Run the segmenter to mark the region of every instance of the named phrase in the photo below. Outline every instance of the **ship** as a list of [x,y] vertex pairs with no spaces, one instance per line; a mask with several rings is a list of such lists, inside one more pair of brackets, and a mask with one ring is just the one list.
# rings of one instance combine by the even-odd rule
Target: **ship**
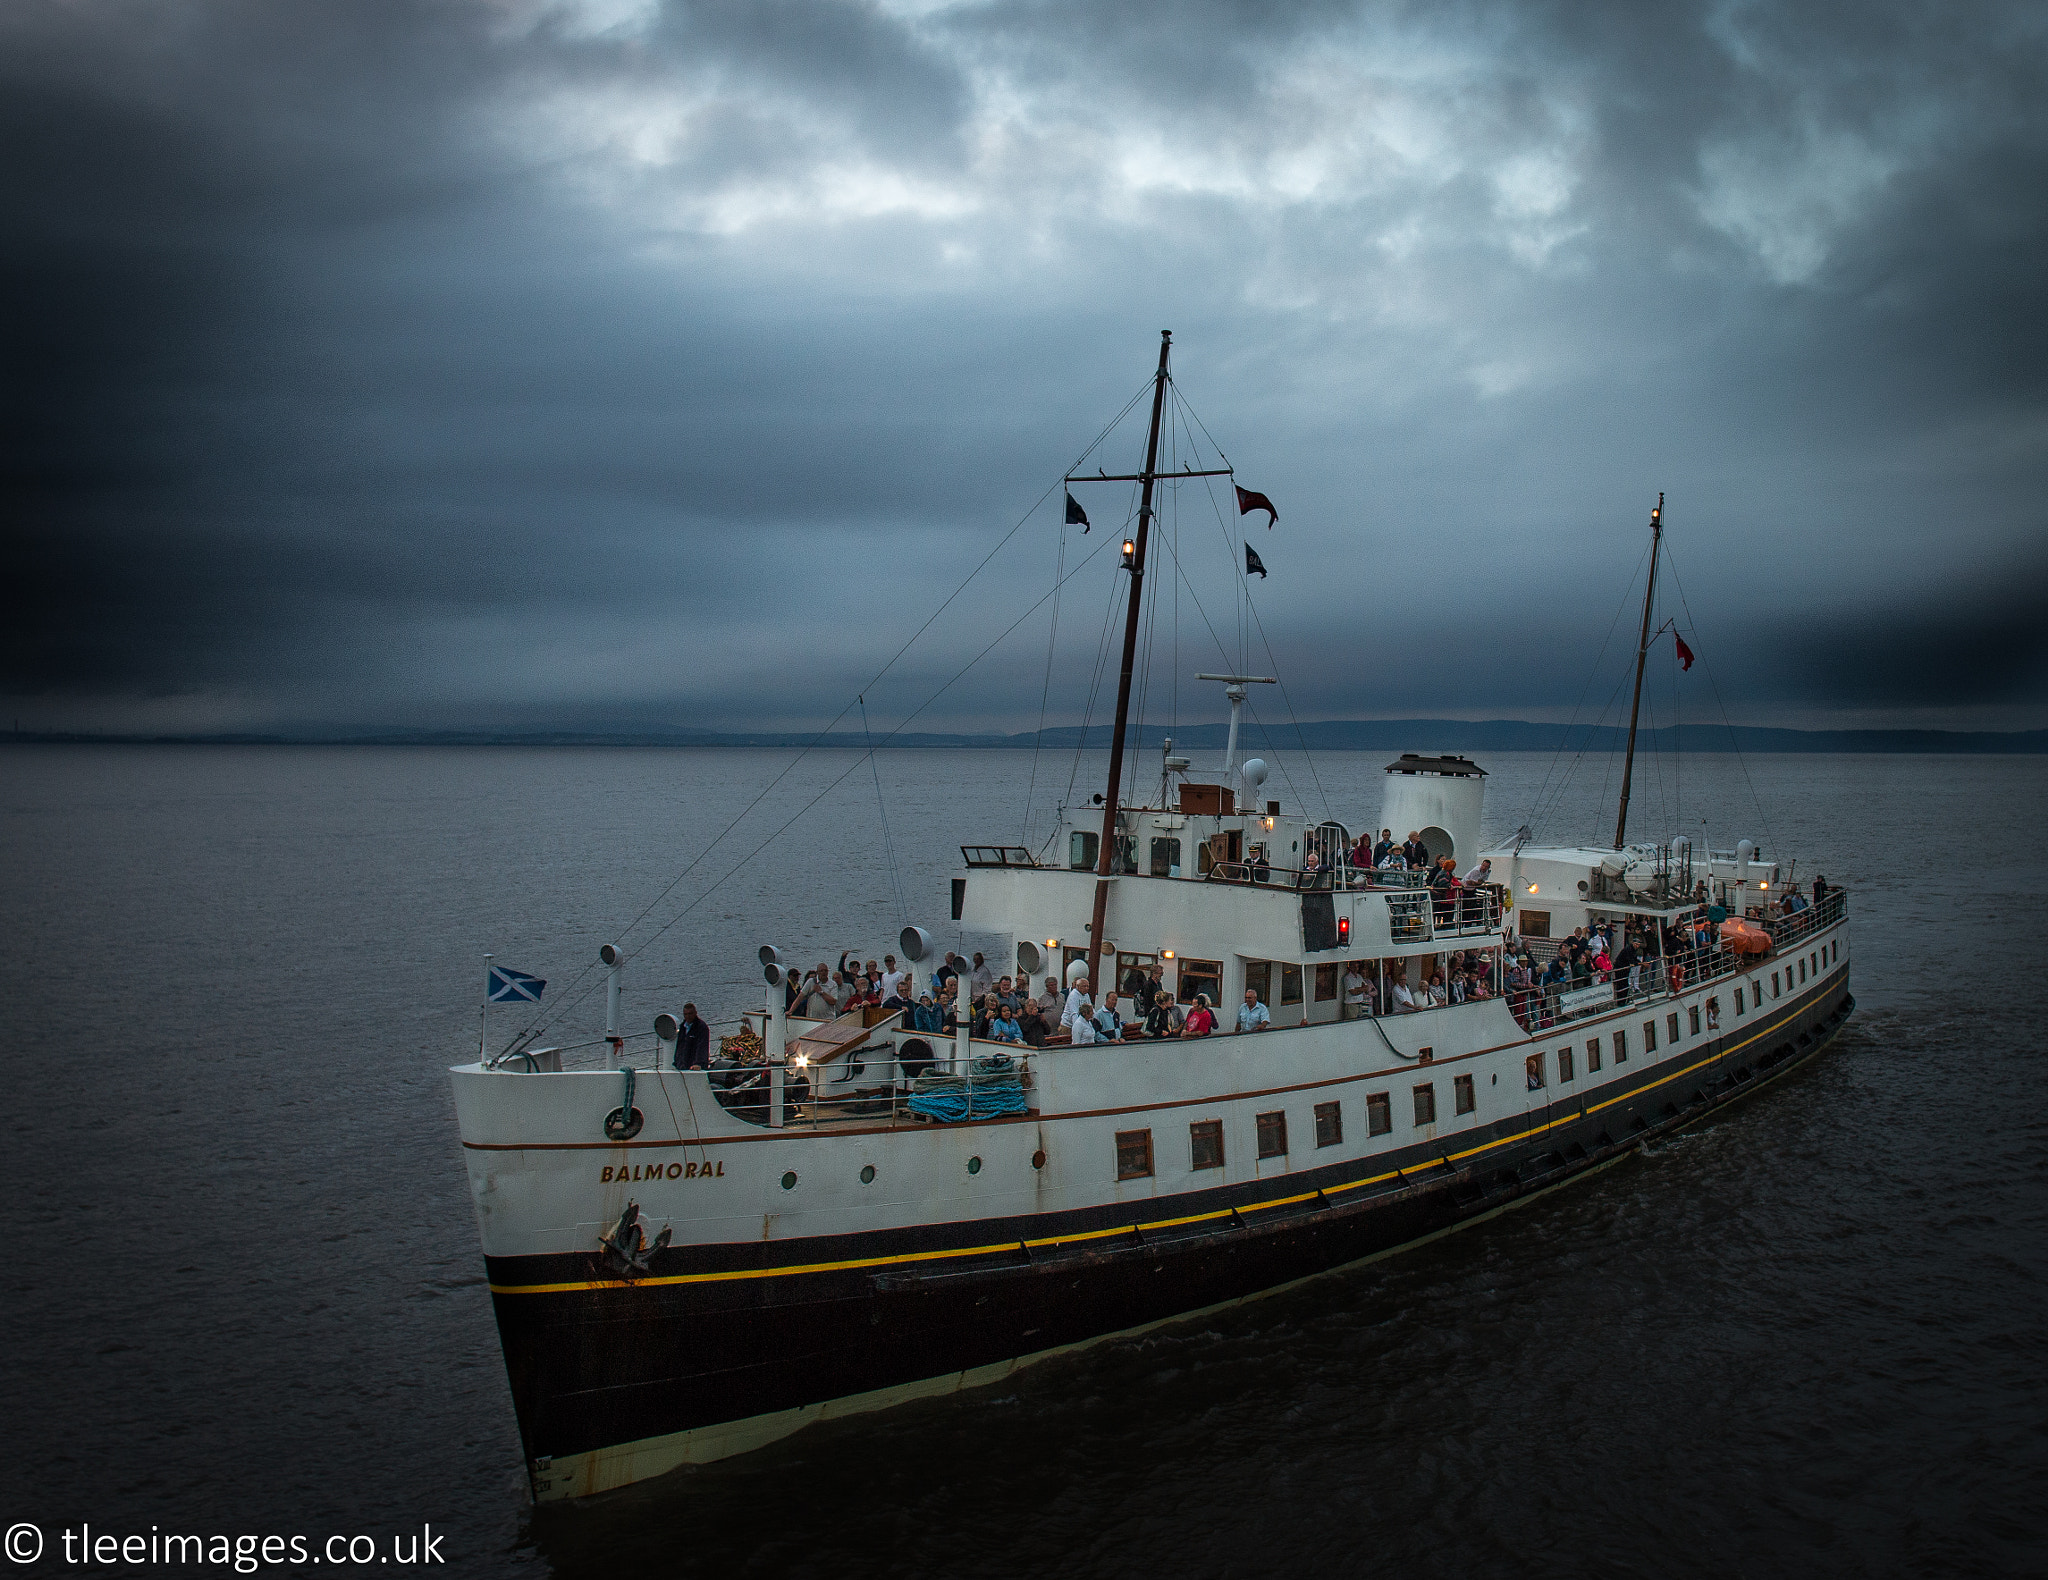
[[[1172,337],[1162,332],[1142,467],[1067,478],[1130,485],[1138,505],[1115,574],[1130,579],[1106,786],[1058,815],[1043,845],[963,845],[949,895],[954,936],[1001,941],[1000,969],[1032,981],[1142,986],[1169,1034],[1090,1043],[1064,1030],[1033,1043],[978,1035],[971,1014],[940,1022],[922,1002],[806,1017],[781,944],[762,943],[763,999],[707,1068],[679,1068],[676,1020],[630,1035],[617,1025],[627,949],[604,944],[608,1021],[593,1061],[526,1033],[451,1069],[460,1139],[532,1497],[541,1502],[583,1497],[762,1447],[816,1422],[993,1383],[1038,1360],[1211,1313],[1422,1242],[1579,1179],[1778,1081],[1829,1046],[1853,1011],[1847,892],[1793,887],[1790,861],[1746,839],[1728,849],[1627,839],[1628,802],[1662,535],[1663,497],[1654,511],[1626,759],[1613,842],[1542,844],[1526,826],[1492,847],[1482,843],[1486,770],[1466,756],[1403,754],[1386,766],[1381,807],[1348,823],[1266,794],[1263,760],[1238,760],[1240,708],[1262,675],[1217,672],[1232,720],[1222,767],[1202,772],[1163,743],[1154,779],[1126,794],[1133,687],[1161,481],[1234,473],[1161,468],[1160,433]],[[904,927],[898,942],[914,982],[940,976],[939,924]],[[1377,860],[1379,829],[1424,852]],[[1205,1003],[1218,1018],[1213,1036],[1183,1035]],[[1607,941],[1597,972],[1574,940]]]

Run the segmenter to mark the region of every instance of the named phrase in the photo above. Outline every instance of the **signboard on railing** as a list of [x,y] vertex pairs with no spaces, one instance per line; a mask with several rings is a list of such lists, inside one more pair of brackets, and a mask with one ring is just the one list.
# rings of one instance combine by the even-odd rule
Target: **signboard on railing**
[[1612,983],[1603,983],[1561,994],[1559,1000],[1560,1013],[1571,1015],[1611,1005],[1614,1000],[1614,988]]

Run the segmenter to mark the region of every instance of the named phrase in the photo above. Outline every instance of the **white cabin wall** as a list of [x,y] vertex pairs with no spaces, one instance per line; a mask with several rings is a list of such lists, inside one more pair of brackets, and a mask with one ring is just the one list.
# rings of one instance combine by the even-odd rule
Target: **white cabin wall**
[[1440,829],[1449,835],[1454,848],[1451,852],[1462,870],[1478,858],[1484,798],[1483,776],[1448,776],[1425,773],[1388,773],[1378,828],[1389,828],[1396,843],[1402,841],[1410,830]]

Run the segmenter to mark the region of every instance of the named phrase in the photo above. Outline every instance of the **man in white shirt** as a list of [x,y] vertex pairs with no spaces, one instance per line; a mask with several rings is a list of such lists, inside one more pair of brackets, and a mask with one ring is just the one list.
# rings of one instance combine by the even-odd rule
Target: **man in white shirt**
[[995,978],[991,968],[986,965],[982,954],[978,952],[973,955],[973,966],[970,978],[975,999],[978,1003],[994,987]]
[[1491,866],[1490,859],[1483,859],[1465,874],[1462,881],[1467,885],[1486,884],[1491,882]]
[[1341,1019],[1350,1020],[1358,1017],[1360,1001],[1365,990],[1366,981],[1359,968],[1358,963],[1354,961],[1346,964],[1342,980],[1341,1009]]
[[1270,1024],[1270,1014],[1265,1005],[1261,1003],[1256,988],[1245,989],[1244,1000],[1237,1013],[1237,1030],[1241,1033],[1246,1033],[1265,1030]]
[[1089,1003],[1090,980],[1084,975],[1076,978],[1066,998],[1060,1021],[1061,1028],[1074,1032],[1075,1022],[1083,1013],[1082,1006]]
[[884,956],[881,978],[882,997],[885,1001],[893,997],[898,997],[908,977],[908,973],[898,969],[893,954]]
[[1405,975],[1395,975],[1389,995],[1394,1013],[1398,1014],[1414,1012],[1417,1008],[1414,997],[1405,980]]

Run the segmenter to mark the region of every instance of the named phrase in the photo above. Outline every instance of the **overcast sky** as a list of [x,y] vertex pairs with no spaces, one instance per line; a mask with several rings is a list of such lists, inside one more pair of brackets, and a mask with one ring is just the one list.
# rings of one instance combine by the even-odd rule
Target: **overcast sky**
[[[1271,573],[1251,594],[1300,717],[1563,717],[1610,696],[1651,504],[1665,491],[1675,572],[1664,603],[1710,668],[1653,687],[1661,705],[1753,723],[2041,727],[2048,709],[2048,9],[2037,3],[1227,5],[737,4],[11,0],[0,12],[9,499],[0,705],[27,727],[211,729],[298,725],[799,727],[833,717],[1050,487],[1052,496],[867,698],[877,728],[896,724],[1050,589],[1060,542],[1059,475],[1144,382],[1171,327],[1178,391],[1281,519],[1223,523],[1197,485],[1179,485],[1181,717],[1219,716],[1191,674],[1220,660],[1194,602],[1234,647],[1238,544],[1251,537]],[[1048,694],[1046,605],[918,716],[918,728],[1020,728],[1081,718],[1115,576],[1112,551],[1067,585]],[[1123,522],[1127,490],[1076,489],[1102,528],[1068,543],[1068,565]],[[1140,459],[1142,408],[1091,461],[1127,471]],[[1154,699],[1172,666],[1170,602],[1155,620]]]

